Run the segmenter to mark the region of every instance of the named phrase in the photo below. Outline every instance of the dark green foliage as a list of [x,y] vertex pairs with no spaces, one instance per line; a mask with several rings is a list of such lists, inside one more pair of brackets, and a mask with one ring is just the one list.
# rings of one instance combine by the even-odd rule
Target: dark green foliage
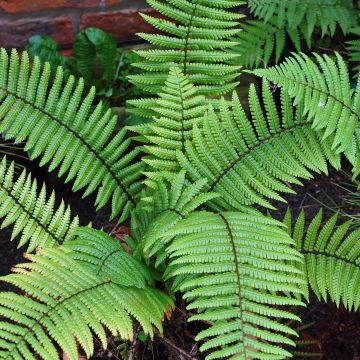
[[73,48],[73,56],[69,57],[62,55],[56,42],[50,37],[37,35],[30,38],[27,47],[27,51],[32,58],[38,56],[43,63],[48,62],[54,72],[59,65],[63,68],[65,77],[69,77],[72,74],[78,77],[83,77],[86,87],[96,86],[97,89],[96,96],[112,106],[118,106],[123,105],[126,99],[142,94],[127,83],[126,78],[129,73],[130,64],[138,60],[138,56],[134,53],[128,50],[121,48],[117,48],[117,44],[115,38],[111,35],[97,28],[88,28],[78,33]]

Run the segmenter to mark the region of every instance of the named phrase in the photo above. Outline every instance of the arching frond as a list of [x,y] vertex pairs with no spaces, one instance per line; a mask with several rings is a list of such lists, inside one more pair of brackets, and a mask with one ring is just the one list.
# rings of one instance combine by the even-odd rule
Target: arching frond
[[[125,339],[132,339],[133,335],[132,316],[140,323],[145,333],[153,334],[153,325],[162,330],[161,319],[172,305],[171,299],[163,293],[150,287],[147,280],[149,274],[145,277],[146,271],[134,258],[118,245],[116,240],[100,232],[88,228],[79,230],[80,239],[72,246],[77,249],[76,255],[71,254],[67,248],[47,249],[34,256],[28,256],[30,263],[21,264],[14,268],[15,273],[1,279],[16,286],[28,296],[6,292],[0,293],[0,314],[2,318],[0,325],[0,359],[35,359],[35,353],[45,360],[60,359],[57,349],[57,345],[73,360],[78,360],[77,343],[83,348],[89,358],[94,351],[93,332],[101,341],[102,345],[106,348],[107,338],[104,328],[108,328],[113,335],[119,335]],[[94,246],[90,248],[89,244],[94,239]],[[81,259],[75,261],[74,256]],[[99,243],[101,237],[102,248]]]
[[304,255],[305,263],[303,268],[306,274],[309,285],[319,299],[323,299],[327,301],[328,297],[338,305],[342,302],[349,310],[353,309],[358,310],[360,305],[360,295],[359,291],[360,277],[360,228],[350,231],[351,221],[340,224],[342,225],[337,224],[337,215],[332,216],[327,222],[322,223],[322,210],[315,216],[305,231],[305,216],[303,210],[295,223],[293,230],[291,227],[291,213],[288,211],[285,222],[287,223],[289,232],[293,237],[296,242],[298,250]]
[[156,47],[156,49],[136,51],[145,61],[133,65],[144,70],[143,74],[130,76],[130,80],[137,86],[146,91],[153,93],[160,92],[166,79],[169,68],[180,65],[185,75],[188,75],[191,82],[199,86],[199,92],[203,94],[223,94],[233,89],[236,84],[235,79],[240,68],[224,64],[224,61],[234,56],[225,52],[224,50],[237,44],[228,39],[238,32],[238,20],[243,16],[230,10],[244,2],[235,0],[227,2],[226,6],[221,2],[197,0],[168,0],[164,1],[154,0],[147,0],[148,4],[165,17],[160,18],[143,14],[144,19],[157,29],[161,30],[164,34],[149,34],[139,33],[141,37]]
[[284,91],[281,96],[282,118],[276,107],[274,98],[266,83],[263,83],[263,93],[264,111],[260,104],[260,100],[253,85],[250,87],[249,101],[252,118],[248,119],[238,97],[234,93],[231,110],[224,100],[221,106],[219,115],[210,107],[208,114],[205,118],[202,131],[195,126],[192,143],[187,140],[184,153],[178,152],[178,161],[193,181],[203,178],[208,179],[208,190],[215,191],[222,196],[212,202],[219,207],[227,210],[231,207],[241,210],[246,206],[256,204],[271,208],[268,199],[283,200],[279,193],[283,192],[292,193],[289,183],[300,184],[299,178],[310,179],[312,176],[309,170],[317,172],[327,172],[327,158],[336,168],[340,166],[339,155],[334,155],[331,149],[332,139],[328,138],[321,142],[321,133],[314,131],[311,124],[302,117],[302,111],[298,110],[294,113],[290,98]]
[[353,6],[352,0],[261,0],[248,0],[249,9],[258,17],[262,19],[266,22],[272,20],[280,27],[286,25],[290,28],[304,27],[303,32],[307,38],[311,37],[315,27],[320,27],[322,31],[322,37],[326,34],[333,35],[338,24],[345,34],[357,23],[356,12]]
[[53,83],[49,91],[50,67],[48,63],[42,68],[37,57],[30,68],[29,56],[24,51],[20,64],[17,52],[13,50],[10,61],[4,48],[0,52],[0,132],[8,139],[15,139],[16,143],[26,140],[26,149],[32,159],[41,157],[41,165],[48,164],[50,171],[59,167],[59,176],[67,173],[66,181],[74,180],[73,190],[85,189],[84,197],[98,189],[96,204],[101,209],[111,197],[112,203],[112,218],[122,212],[121,219],[126,218],[135,205],[141,186],[140,181],[142,162],[132,163],[140,149],[127,152],[130,142],[129,138],[124,139],[127,131],[122,130],[112,137],[117,121],[116,116],[112,117],[110,109],[105,112],[100,102],[93,111],[90,111],[96,90],[92,88],[84,100],[81,100],[84,86],[83,79],[76,84],[72,76],[63,84],[62,68],[58,68]]
[[156,115],[153,123],[149,124],[144,133],[143,127],[134,128],[134,130],[144,134],[147,143],[144,147],[145,152],[150,155],[142,157],[144,162],[150,165],[151,171],[146,174],[151,177],[154,172],[168,171],[173,172],[179,170],[179,165],[176,158],[176,150],[184,150],[186,140],[191,140],[194,123],[200,127],[207,107],[204,96],[197,95],[197,89],[187,79],[179,68],[172,68],[170,72],[164,88],[156,101],[156,105],[153,109]]
[[283,88],[287,91],[294,100],[296,104],[303,104],[304,111],[304,115],[313,121],[314,130],[325,129],[323,138],[326,138],[332,134],[335,134],[333,146],[339,152],[344,152],[350,149],[353,140],[355,129],[359,127],[360,113],[360,81],[355,92],[350,89],[350,81],[347,67],[344,61],[340,55],[336,54],[337,63],[327,55],[321,56],[314,53],[317,63],[305,54],[294,54],[292,58],[288,58],[281,64],[272,68],[253,70],[255,74],[268,80]]
[[5,156],[0,165],[0,217],[4,218],[1,228],[14,224],[11,238],[12,240],[17,236],[21,234],[19,242],[19,247],[27,244],[27,251],[30,252],[34,250],[38,247],[51,247],[73,239],[74,235],[74,229],[80,224],[77,216],[72,219],[70,207],[62,201],[58,209],[54,210],[55,200],[54,191],[48,199],[45,186],[43,185],[38,195],[38,188],[37,181],[32,179],[30,175],[24,170],[16,180],[14,177],[14,162],[8,166]]
[[191,317],[189,321],[204,320],[213,323],[209,328],[200,332],[195,340],[206,340],[200,349],[213,351],[205,359],[284,359],[291,356],[289,352],[283,349],[283,345],[295,345],[289,337],[296,336],[296,332],[283,323],[284,319],[300,320],[284,307],[292,305],[303,305],[295,296],[300,294],[303,283],[303,273],[290,263],[303,263],[302,255],[293,247],[294,242],[281,227],[280,223],[268,217],[225,212],[218,214],[203,212],[193,214],[173,227],[167,235],[176,237],[167,249],[172,260],[167,276],[184,276],[179,286],[186,299],[190,301],[188,309],[198,309],[198,314]]

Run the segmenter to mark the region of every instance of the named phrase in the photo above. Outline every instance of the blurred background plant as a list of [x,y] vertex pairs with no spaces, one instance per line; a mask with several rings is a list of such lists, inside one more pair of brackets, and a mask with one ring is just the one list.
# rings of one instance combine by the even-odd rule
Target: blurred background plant
[[[63,67],[65,76],[72,74],[77,77],[82,77],[87,87],[95,86],[97,99],[102,101],[111,107],[121,107],[125,105],[126,100],[136,97],[141,95],[141,91],[126,80],[126,78],[130,73],[130,64],[135,62],[139,59],[138,55],[128,48],[118,47],[114,37],[100,29],[91,27],[83,30],[77,34],[73,47],[71,56],[66,56],[60,52],[58,43],[50,37],[45,35],[35,35],[30,38],[26,48],[31,57],[39,56],[41,62],[49,62],[53,70],[59,66]],[[132,69],[132,75],[135,69]]]

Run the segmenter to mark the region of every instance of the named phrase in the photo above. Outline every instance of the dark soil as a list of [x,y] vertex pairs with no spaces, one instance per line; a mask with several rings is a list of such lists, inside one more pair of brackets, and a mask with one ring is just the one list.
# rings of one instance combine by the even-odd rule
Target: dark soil
[[[313,358],[331,360],[355,360],[360,359],[360,314],[349,313],[341,307],[337,309],[334,305],[320,303],[314,298],[309,307],[300,314],[304,323],[309,325],[307,329],[301,332],[301,339],[313,343],[302,350],[314,353]],[[131,344],[109,337],[109,349],[105,351],[98,346],[93,359],[122,359],[122,355],[127,356],[132,352],[132,360],[151,360],[204,359],[204,355],[199,353],[199,345],[195,340],[196,334],[208,325],[200,323],[186,323],[188,317],[192,315],[185,311],[185,303],[178,298],[177,306],[170,319],[164,322],[164,337],[157,336],[152,340],[147,338],[140,332],[137,341]],[[345,206],[346,212],[351,215],[360,215],[360,206],[347,206],[345,200],[346,191],[336,185],[343,185],[354,190],[349,184],[349,178],[343,174],[330,169],[330,175],[316,176],[313,180],[305,182],[303,187],[294,187],[298,194],[287,197],[288,203],[296,217],[301,209],[305,210],[307,218],[311,219],[318,211],[322,203],[328,206],[324,211],[324,218],[328,218],[337,210]],[[66,202],[70,204],[74,214],[79,214],[82,226],[92,222],[95,228],[103,228],[110,233],[116,223],[108,223],[110,210],[106,208],[97,213],[93,207],[94,195],[82,200],[80,192],[74,194],[71,190],[71,185],[65,185],[54,175],[48,175],[44,169],[39,169],[36,163],[31,165],[27,163],[27,167],[40,182],[45,182],[49,189],[54,188],[59,199],[63,198]],[[23,261],[22,254],[25,249],[16,249],[17,241],[9,242],[11,231],[8,227],[0,232],[0,245],[4,249],[0,264],[0,271],[1,275],[9,273],[12,266],[17,263]],[[284,204],[276,204],[280,211],[275,214],[283,216],[288,205]],[[9,286],[1,284],[1,290],[8,290]]]

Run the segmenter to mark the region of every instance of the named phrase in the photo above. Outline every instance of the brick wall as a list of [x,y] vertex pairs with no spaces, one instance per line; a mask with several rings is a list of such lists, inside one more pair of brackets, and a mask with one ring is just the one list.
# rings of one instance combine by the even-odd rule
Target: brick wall
[[74,36],[83,28],[92,26],[100,28],[113,34],[120,43],[131,42],[137,40],[135,32],[150,31],[150,26],[145,23],[138,14],[139,10],[147,12],[151,11],[147,6],[145,0],[0,0],[0,47],[23,49],[29,37],[35,34],[49,35],[58,41],[62,49],[68,48],[74,40]]

